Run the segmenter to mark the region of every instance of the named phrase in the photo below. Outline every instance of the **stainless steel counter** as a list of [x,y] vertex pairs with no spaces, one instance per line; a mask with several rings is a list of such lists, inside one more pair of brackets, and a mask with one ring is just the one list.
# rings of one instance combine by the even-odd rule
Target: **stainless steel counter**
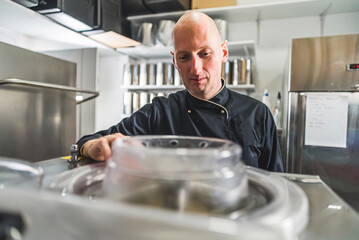
[[[358,239],[359,233],[359,217],[358,213],[330,189],[318,176],[280,173],[270,173],[281,176],[297,184],[306,194],[309,200],[309,223],[304,233],[298,238],[303,239]],[[67,170],[97,162],[87,159],[83,159],[75,164],[69,164],[66,160],[58,158],[37,163],[45,170],[45,176],[48,175],[62,172]]]
[[359,217],[358,213],[325,184],[318,176],[310,175],[286,174],[277,174],[294,182],[303,189],[307,196],[309,201],[309,223],[304,233],[298,238],[303,240],[316,239],[359,239]]
[[[16,213],[22,216],[27,227],[23,239],[49,239],[58,236],[54,239],[112,239],[120,237],[122,239],[168,239],[170,235],[172,239],[291,239],[274,229],[270,229],[265,226],[254,226],[243,222],[239,228],[233,220],[215,217],[202,216],[198,214],[179,214],[166,210],[144,207],[101,199],[90,199],[70,194],[63,190],[60,198],[58,192],[52,192],[43,189],[39,191],[19,191],[15,189],[0,190],[0,211]],[[359,215],[346,203],[333,192],[318,176],[300,175],[277,173],[269,173],[281,176],[293,182],[303,189],[309,200],[309,223],[298,239],[308,240],[313,239],[358,239],[359,233]],[[66,159],[56,158],[36,163],[43,168],[45,177],[43,184],[48,185],[52,176],[71,170],[80,170],[82,166],[89,167],[90,163],[95,168],[102,165],[88,159],[83,159],[75,164],[69,164]]]

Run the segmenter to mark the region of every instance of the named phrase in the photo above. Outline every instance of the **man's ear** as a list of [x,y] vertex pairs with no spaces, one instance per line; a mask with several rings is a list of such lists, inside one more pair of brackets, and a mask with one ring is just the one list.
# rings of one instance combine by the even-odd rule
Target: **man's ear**
[[170,51],[170,52],[172,55],[172,59],[174,67],[177,69],[176,62],[175,61],[174,52]]
[[222,55],[223,53],[222,58],[222,63],[226,62],[228,60],[229,52],[228,47],[228,43],[226,39],[221,45]]

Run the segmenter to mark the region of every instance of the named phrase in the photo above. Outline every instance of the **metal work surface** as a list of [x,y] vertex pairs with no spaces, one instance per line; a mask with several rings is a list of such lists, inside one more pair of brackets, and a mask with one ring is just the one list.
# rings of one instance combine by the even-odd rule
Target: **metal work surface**
[[358,213],[335,193],[317,176],[311,175],[288,174],[282,173],[284,174],[273,173],[284,177],[292,181],[304,190],[309,200],[309,222],[307,228],[298,238],[302,240],[319,239],[333,240],[338,239],[347,239],[353,240],[358,239],[359,233],[359,217]]

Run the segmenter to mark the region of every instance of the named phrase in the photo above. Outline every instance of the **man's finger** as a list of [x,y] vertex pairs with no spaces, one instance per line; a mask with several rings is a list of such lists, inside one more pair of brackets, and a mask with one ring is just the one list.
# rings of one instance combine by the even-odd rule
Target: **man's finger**
[[104,138],[100,140],[101,156],[102,160],[106,160],[107,159],[111,156],[111,152],[110,141],[107,139]]

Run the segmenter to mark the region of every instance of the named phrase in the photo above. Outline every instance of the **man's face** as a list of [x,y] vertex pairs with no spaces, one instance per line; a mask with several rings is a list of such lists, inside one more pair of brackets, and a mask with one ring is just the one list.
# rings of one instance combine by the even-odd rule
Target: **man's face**
[[185,86],[192,95],[202,99],[208,99],[215,95],[221,87],[221,63],[226,61],[228,57],[228,42],[221,43],[219,38],[214,34],[219,34],[212,27],[205,24],[201,25],[197,24],[179,26],[175,31],[173,38],[175,51],[173,54],[173,61]]

